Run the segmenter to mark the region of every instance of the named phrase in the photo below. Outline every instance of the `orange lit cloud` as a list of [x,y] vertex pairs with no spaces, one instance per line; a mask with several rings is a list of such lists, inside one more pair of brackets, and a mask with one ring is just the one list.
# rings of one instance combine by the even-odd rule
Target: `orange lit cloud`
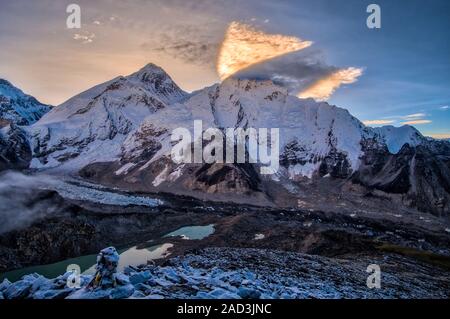
[[400,123],[403,125],[413,125],[428,124],[433,122],[430,120],[410,120],[412,121],[407,121]]
[[341,69],[330,74],[318,80],[310,86],[301,92],[297,95],[301,98],[312,98],[319,101],[324,101],[330,98],[330,97],[341,85],[354,83],[361,74],[362,76],[363,70],[360,68],[351,67],[346,69]]
[[378,125],[387,125],[392,124],[396,121],[394,120],[367,120],[362,122],[367,126]]
[[450,133],[439,133],[437,134],[430,134],[426,135],[436,139],[450,139]]
[[232,22],[227,29],[224,40],[221,46],[217,63],[217,71],[222,81],[239,71],[247,68],[251,66],[273,58],[281,56],[285,54],[301,50],[312,45],[312,41],[305,41],[296,37],[280,35],[281,34],[268,34],[255,29],[248,25],[237,22]]

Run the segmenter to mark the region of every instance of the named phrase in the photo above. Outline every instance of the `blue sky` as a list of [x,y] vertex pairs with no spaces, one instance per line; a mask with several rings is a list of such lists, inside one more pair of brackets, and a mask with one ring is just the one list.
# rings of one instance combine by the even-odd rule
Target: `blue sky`
[[[121,74],[129,74],[150,62],[160,65],[186,90],[194,90],[219,81],[215,68],[216,54],[230,21],[237,21],[251,25],[266,32],[294,36],[314,42],[310,51],[328,66],[337,68],[356,67],[363,69],[363,75],[354,83],[342,86],[330,97],[329,102],[345,108],[361,120],[381,121],[395,125],[411,121],[423,133],[429,135],[450,136],[450,81],[450,47],[448,31],[450,27],[450,1],[440,0],[427,1],[411,0],[368,1],[362,0],[277,1],[199,0],[102,0],[96,1],[0,0],[0,75],[44,102],[59,104],[76,93]],[[82,30],[68,30],[65,25],[67,4],[79,3],[82,10]],[[376,2],[381,8],[382,27],[378,30],[366,28],[366,6]],[[295,62],[297,55],[286,56],[285,66]],[[82,39],[92,38],[91,43]]]

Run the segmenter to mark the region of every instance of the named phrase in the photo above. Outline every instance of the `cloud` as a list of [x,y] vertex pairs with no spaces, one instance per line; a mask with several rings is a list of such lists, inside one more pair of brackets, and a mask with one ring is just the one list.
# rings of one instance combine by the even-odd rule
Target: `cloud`
[[428,124],[433,122],[430,120],[418,119],[420,120],[414,120],[402,122],[401,125],[415,125]]
[[438,109],[443,110],[448,110],[449,108],[449,106],[447,105],[443,106],[442,106]]
[[450,133],[437,133],[435,134],[430,134],[426,135],[436,139],[450,139]]
[[323,101],[328,100],[331,96],[338,88],[344,84],[350,84],[356,82],[358,78],[362,75],[363,71],[364,70],[360,68],[350,67],[345,69],[341,69],[330,74],[320,79],[307,88],[298,95],[301,98],[312,98],[319,101]]
[[[162,26],[148,33],[147,39],[140,44],[141,49],[166,57],[171,57],[188,64],[215,69],[221,81],[232,75],[240,78],[261,79],[269,79],[282,86],[287,88],[290,94],[311,97],[321,100],[327,100],[341,85],[354,83],[364,70],[360,68],[342,68],[327,64],[321,51],[311,47],[312,42],[301,39],[297,37],[266,33],[248,24],[233,21],[229,24],[223,24],[209,20],[201,20],[193,24],[175,23],[168,26]],[[260,19],[252,18],[247,21],[255,21]]]
[[260,63],[286,54],[304,49],[312,45],[312,41],[305,41],[300,38],[278,34],[268,34],[256,29],[249,25],[237,22],[232,22],[226,31],[225,38],[222,42],[217,62],[217,71],[221,80],[223,80],[236,73],[249,67]]
[[77,41],[81,41],[84,44],[92,43],[95,37],[95,35],[94,33],[86,32],[82,34],[76,33],[75,35],[74,33],[73,39]]
[[[302,98],[313,98],[320,101],[327,100],[341,85],[353,83],[362,75],[364,69],[355,67],[343,68],[327,64],[322,51],[311,47],[312,42],[298,39],[289,41],[301,41],[299,45],[301,49],[276,56],[272,56],[270,48],[266,50],[253,46],[253,42],[265,41],[265,37],[270,35],[252,29],[232,36],[231,40],[226,38],[222,46],[218,62],[218,72],[222,79],[230,74],[240,78],[257,79],[269,79],[279,85],[287,88],[290,94],[297,95]],[[252,32],[260,33],[260,38],[253,36]],[[240,29],[232,24],[230,27],[235,29],[232,33]],[[285,37],[279,34],[274,37]],[[227,31],[227,38],[231,31]],[[246,40],[247,36],[253,39]],[[249,26],[244,25],[244,30]]]
[[397,123],[400,125],[414,125],[427,124],[432,123],[432,121],[427,119],[423,119],[428,115],[424,113],[413,113],[415,114],[401,115],[387,117],[383,119],[377,120],[370,120],[364,121],[362,122],[366,125],[385,125]]
[[368,126],[383,125],[387,125],[395,123],[395,120],[367,120],[362,122]]
[[[188,63],[200,65],[208,64],[212,64],[218,50],[219,44],[217,43],[205,43],[195,42],[187,40],[185,41],[182,40],[172,44],[166,44],[165,46],[161,47],[154,48],[153,50],[170,56]],[[141,47],[146,48],[145,44]]]
[[164,56],[169,56],[187,63],[197,65],[208,65],[213,68],[218,54],[220,43],[216,38],[201,31],[205,28],[208,29],[207,25],[202,27],[190,25],[175,25],[170,27],[164,28],[157,34],[153,35],[150,39],[141,44],[141,49],[151,51]]
[[413,119],[424,118],[422,117],[428,116],[424,113],[414,113],[416,114],[411,114],[404,116],[401,117],[401,118],[406,120]]
[[36,200],[39,189],[47,189],[58,182],[52,177],[43,175],[37,176],[29,176],[16,172],[8,171],[0,173],[0,234],[16,229],[28,226],[35,221],[58,212],[61,208],[54,205],[50,205],[46,200]]
[[289,92],[293,94],[297,94],[302,90],[311,85],[319,79],[325,77],[339,69],[335,67],[328,65],[323,61],[322,52],[311,47],[300,51],[264,62],[241,71],[235,75],[240,78],[259,79],[270,79],[279,85],[288,88]]

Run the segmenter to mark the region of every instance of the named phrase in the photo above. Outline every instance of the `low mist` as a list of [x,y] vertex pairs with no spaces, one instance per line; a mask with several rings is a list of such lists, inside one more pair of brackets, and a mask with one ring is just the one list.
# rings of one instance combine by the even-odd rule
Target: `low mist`
[[47,175],[26,175],[18,172],[9,171],[0,173],[0,234],[26,227],[38,220],[55,213],[60,209],[57,204],[49,198],[42,197],[46,190],[51,189],[55,183],[56,179]]

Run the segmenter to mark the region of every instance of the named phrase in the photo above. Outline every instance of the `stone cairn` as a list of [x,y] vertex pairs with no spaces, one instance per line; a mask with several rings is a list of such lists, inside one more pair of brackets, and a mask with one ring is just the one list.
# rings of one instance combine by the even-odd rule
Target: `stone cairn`
[[114,247],[109,247],[100,251],[99,255],[97,257],[96,272],[93,278],[87,287],[92,289],[99,288],[104,289],[116,287],[117,284],[116,279],[116,275],[119,259],[119,255]]

